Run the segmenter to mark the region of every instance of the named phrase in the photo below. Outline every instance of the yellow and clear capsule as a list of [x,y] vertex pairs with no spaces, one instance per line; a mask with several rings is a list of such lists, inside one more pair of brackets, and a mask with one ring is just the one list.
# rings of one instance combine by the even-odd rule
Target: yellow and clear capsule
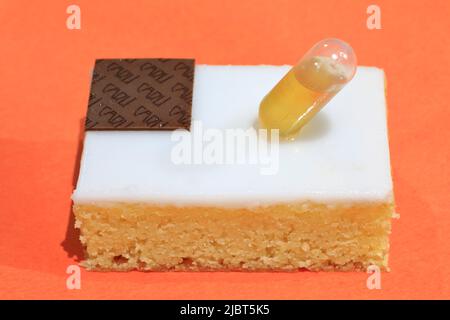
[[305,124],[322,108],[352,79],[356,71],[357,63],[353,49],[346,43],[338,39],[325,39],[314,45],[303,57],[276,85],[262,100],[259,110],[259,120],[261,128],[270,129],[279,129],[280,139],[294,139]]

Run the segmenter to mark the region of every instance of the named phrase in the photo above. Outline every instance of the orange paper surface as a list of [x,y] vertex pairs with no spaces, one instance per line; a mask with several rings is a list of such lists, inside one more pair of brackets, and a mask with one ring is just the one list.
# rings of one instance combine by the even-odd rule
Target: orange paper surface
[[[391,298],[450,298],[450,258],[449,165],[450,135],[449,131],[450,41],[447,35],[450,29],[450,1],[375,1],[381,8],[382,30],[368,30],[366,9],[373,1],[336,0],[274,1],[257,0],[211,1],[134,1],[42,1],[0,1],[0,298],[66,298],[241,299],[361,298],[366,299]],[[354,47],[361,65],[377,66],[385,69],[388,81],[388,121],[395,196],[400,219],[393,222],[390,259],[391,273],[382,273],[381,290],[369,290],[366,286],[367,273],[138,273],[102,273],[81,271],[81,290],[68,290],[66,268],[81,258],[81,247],[74,229],[70,197],[77,174],[82,119],[86,112],[91,72],[95,58],[193,57],[201,64],[292,64],[319,39],[332,36],[344,39]],[[81,30],[68,30],[66,7],[75,3],[81,7]]]

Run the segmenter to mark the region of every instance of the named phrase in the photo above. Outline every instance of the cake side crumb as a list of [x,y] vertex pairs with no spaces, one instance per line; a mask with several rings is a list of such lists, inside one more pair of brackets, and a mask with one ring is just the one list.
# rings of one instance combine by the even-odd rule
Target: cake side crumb
[[103,271],[111,270],[120,271],[136,270],[149,271],[197,271],[202,270],[219,271],[223,270],[250,271],[294,271],[298,270],[327,271],[365,271],[369,265],[376,265],[385,271],[388,267],[389,236],[391,228],[391,219],[394,209],[392,203],[340,204],[331,206],[308,202],[297,204],[275,205],[264,207],[233,209],[210,207],[181,207],[123,203],[74,204],[76,225],[81,231],[81,240],[85,248],[85,260],[83,264],[87,269]]

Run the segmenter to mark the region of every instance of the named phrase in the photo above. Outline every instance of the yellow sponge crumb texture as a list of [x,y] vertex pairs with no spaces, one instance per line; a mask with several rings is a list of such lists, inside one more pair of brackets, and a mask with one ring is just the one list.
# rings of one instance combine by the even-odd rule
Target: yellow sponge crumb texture
[[276,205],[250,208],[189,207],[163,206],[135,203],[109,203],[75,204],[76,227],[80,228],[82,241],[86,253],[84,266],[93,270],[111,270],[124,271],[131,270],[154,271],[170,270],[179,271],[219,270],[256,271],[270,270],[283,271],[308,270],[343,271],[366,270],[367,266],[374,264],[387,271],[388,263],[389,237],[393,212],[393,203],[344,204],[328,205],[318,203],[304,202],[305,203]]

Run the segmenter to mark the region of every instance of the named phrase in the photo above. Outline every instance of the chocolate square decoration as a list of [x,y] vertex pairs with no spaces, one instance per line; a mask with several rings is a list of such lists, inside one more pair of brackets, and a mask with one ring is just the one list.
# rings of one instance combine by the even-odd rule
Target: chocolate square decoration
[[96,61],[92,79],[85,128],[87,130],[172,130],[180,128],[190,129],[194,73],[195,63],[193,59],[103,59]]

